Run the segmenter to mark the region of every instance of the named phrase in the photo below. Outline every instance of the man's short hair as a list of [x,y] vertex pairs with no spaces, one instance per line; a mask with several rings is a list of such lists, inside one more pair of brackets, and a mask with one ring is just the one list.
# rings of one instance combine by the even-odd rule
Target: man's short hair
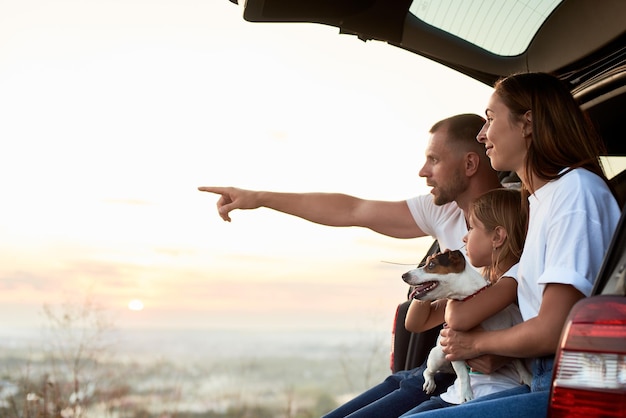
[[479,144],[481,148],[483,145],[478,143],[476,137],[486,122],[484,118],[476,114],[460,114],[442,120],[436,123],[431,127],[430,132],[432,134],[442,129],[447,129],[447,134],[448,138],[456,142],[472,143],[472,145]]

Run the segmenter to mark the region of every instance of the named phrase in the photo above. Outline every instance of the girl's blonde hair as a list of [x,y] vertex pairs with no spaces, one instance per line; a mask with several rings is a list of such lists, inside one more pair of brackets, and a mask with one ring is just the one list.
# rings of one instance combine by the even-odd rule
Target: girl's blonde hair
[[500,250],[492,258],[492,264],[484,270],[485,276],[489,278],[491,282],[495,282],[499,277],[495,277],[501,263],[508,262],[514,264],[518,262],[522,253],[526,234],[528,214],[522,202],[522,195],[519,190],[506,188],[492,190],[481,195],[470,206],[469,214],[472,218],[481,222],[487,230],[494,230],[499,226],[505,229],[507,233],[507,237]]

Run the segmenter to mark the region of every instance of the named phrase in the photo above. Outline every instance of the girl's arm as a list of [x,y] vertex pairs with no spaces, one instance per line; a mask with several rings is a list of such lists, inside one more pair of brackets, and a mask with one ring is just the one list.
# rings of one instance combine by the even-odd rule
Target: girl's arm
[[444,299],[431,302],[414,299],[411,302],[405,320],[405,328],[412,332],[423,332],[443,323],[444,321],[444,315],[447,301]]
[[517,281],[510,277],[502,277],[494,284],[466,301],[457,301],[449,300],[445,312],[445,321],[449,328],[459,331],[467,331],[479,325],[483,321],[499,312],[517,300]]
[[481,331],[461,332],[449,329],[442,330],[440,334],[444,337],[441,341],[447,360],[459,360],[476,357],[487,353],[520,358],[545,356],[556,352],[561,332],[568,314],[575,303],[585,296],[571,285],[552,283],[546,285],[540,309],[537,316],[510,328],[496,331]]

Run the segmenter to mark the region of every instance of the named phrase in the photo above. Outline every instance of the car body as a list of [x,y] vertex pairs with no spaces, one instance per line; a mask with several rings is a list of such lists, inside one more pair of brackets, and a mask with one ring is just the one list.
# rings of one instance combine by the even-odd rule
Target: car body
[[[511,73],[540,71],[554,74],[567,83],[574,96],[596,125],[606,144],[607,157],[626,157],[626,139],[622,127],[626,109],[626,0],[538,0],[534,1],[414,0],[248,0],[242,5],[244,19],[253,22],[308,22],[338,27],[340,33],[354,36],[363,41],[378,40],[428,58],[488,85]],[[549,415],[553,417],[598,416],[626,417],[626,224],[624,212],[591,295],[574,306],[563,330],[555,364],[550,400]],[[403,329],[403,320],[409,301],[399,304],[394,327],[394,338],[391,371],[416,367],[421,364],[433,344],[437,332],[412,334]],[[626,196],[626,170],[610,179],[618,192]],[[436,242],[429,253],[437,250]]]

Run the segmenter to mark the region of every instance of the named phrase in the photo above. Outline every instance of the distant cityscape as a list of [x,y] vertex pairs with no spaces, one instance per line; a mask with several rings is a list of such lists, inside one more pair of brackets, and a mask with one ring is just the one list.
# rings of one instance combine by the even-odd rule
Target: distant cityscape
[[[319,416],[358,393],[380,381],[389,374],[390,336],[388,332],[356,330],[259,331],[231,330],[111,330],[96,336],[79,332],[61,340],[43,331],[32,330],[0,331],[0,416],[9,418],[25,416],[76,417],[238,417],[310,417]],[[27,415],[44,411],[49,415]]]

